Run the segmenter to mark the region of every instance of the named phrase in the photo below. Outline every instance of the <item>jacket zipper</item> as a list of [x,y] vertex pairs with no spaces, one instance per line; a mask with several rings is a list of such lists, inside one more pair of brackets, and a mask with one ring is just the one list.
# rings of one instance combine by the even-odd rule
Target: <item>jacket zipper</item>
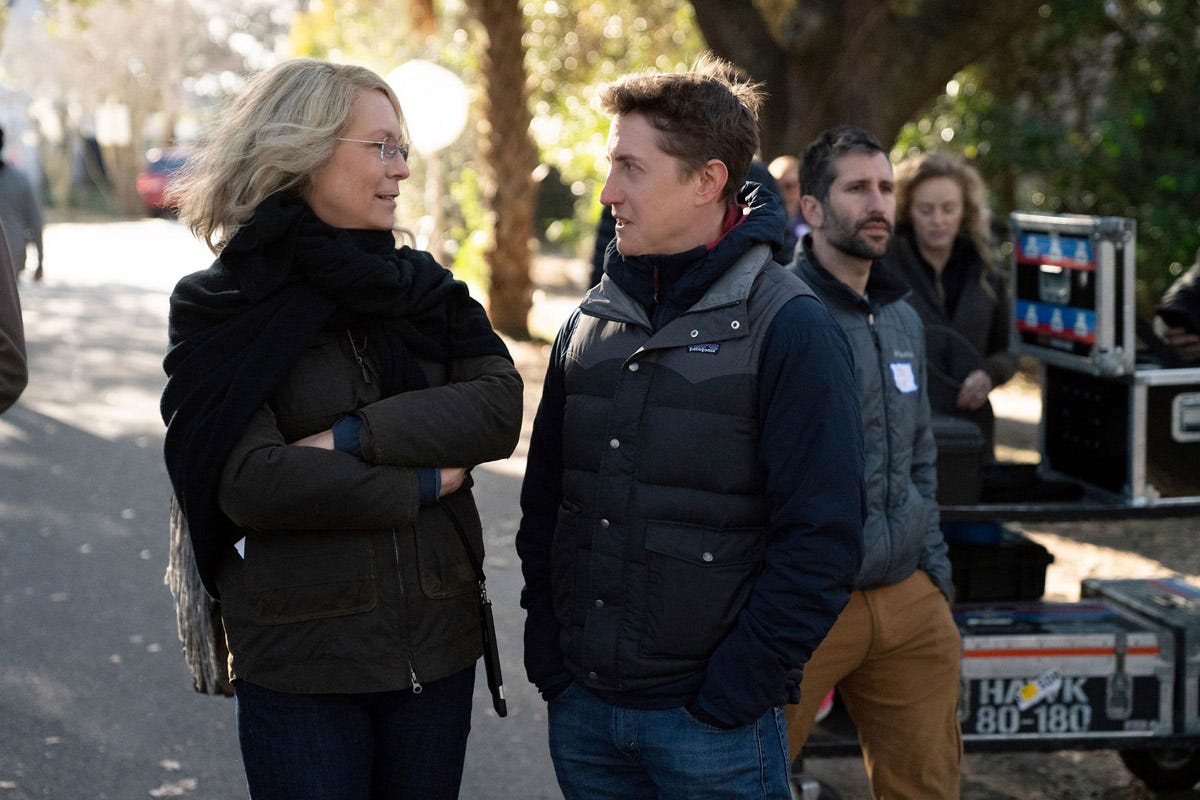
[[354,357],[361,371],[364,382],[369,386],[372,382],[370,372],[364,358],[367,345],[367,338],[365,334],[362,344],[362,352],[360,353],[359,348],[354,339],[353,335],[348,328],[346,331]]
[[[406,664],[411,682],[411,688],[414,695],[422,693],[423,688],[415,671],[411,656],[411,650],[403,624],[401,624],[400,637],[404,647]],[[405,591],[404,581],[400,567],[401,562],[398,542],[394,528],[391,533],[395,560],[396,576],[401,598],[402,617]]]
[[[360,369],[364,383],[368,385],[372,384],[371,372],[366,359],[367,338],[365,334],[360,348],[351,331],[346,329],[347,335],[353,355]],[[400,637],[405,653],[405,666],[407,667],[411,684],[411,690],[414,695],[419,694],[424,690],[416,673],[411,654],[411,650],[403,624],[401,624]],[[402,616],[404,597],[406,593],[405,584],[400,566],[401,561],[396,533],[394,528],[391,533],[397,584],[402,605]]]
[[[887,392],[888,369],[883,363],[883,348],[876,327],[876,322],[873,311],[868,311],[867,318],[868,325],[877,355],[876,361],[879,368],[881,379],[881,395],[880,399],[883,411],[884,424],[883,429],[883,440],[885,451],[884,468],[885,487],[883,517],[884,524],[890,528],[888,509],[891,498],[891,459],[889,407],[887,400]],[[889,549],[892,542],[890,534],[886,539]],[[891,564],[891,554],[889,553],[887,564]]]

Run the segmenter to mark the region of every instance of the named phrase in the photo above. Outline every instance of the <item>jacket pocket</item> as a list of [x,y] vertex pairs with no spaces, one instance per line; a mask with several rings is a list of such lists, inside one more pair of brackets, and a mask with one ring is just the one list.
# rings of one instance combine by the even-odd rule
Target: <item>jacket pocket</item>
[[571,604],[575,583],[575,572],[580,568],[586,569],[586,563],[581,564],[578,557],[582,518],[582,506],[564,497],[558,509],[557,522],[551,543],[551,591],[553,608],[560,624],[569,624],[573,615]]
[[893,526],[893,532],[903,532],[893,538],[892,566],[901,568],[905,577],[919,564],[930,532],[938,529],[934,522],[937,512],[937,506],[921,494],[915,485],[909,484],[901,517],[904,523]]
[[437,506],[422,510],[417,520],[415,541],[418,579],[422,593],[428,598],[437,600],[460,596],[476,590],[477,577],[457,528],[461,526],[469,543],[482,564],[484,550],[480,519],[471,492],[465,487],[443,498]]
[[378,602],[374,549],[370,536],[365,534],[333,534],[326,532],[273,532],[249,534],[246,539],[243,576],[243,585],[250,617],[256,624],[275,625],[363,613],[374,609]]
[[643,657],[706,659],[734,625],[738,614],[746,603],[762,562],[767,533],[765,528],[733,528],[719,529],[675,523],[650,521],[646,527],[647,574],[645,626],[640,651]]

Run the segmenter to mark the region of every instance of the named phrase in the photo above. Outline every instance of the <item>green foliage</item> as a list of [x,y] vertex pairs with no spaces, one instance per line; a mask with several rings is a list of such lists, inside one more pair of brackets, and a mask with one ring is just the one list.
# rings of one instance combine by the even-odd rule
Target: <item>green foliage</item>
[[598,212],[599,194],[607,172],[606,145],[609,119],[599,106],[598,96],[603,86],[625,74],[651,68],[663,71],[683,69],[705,48],[690,4],[684,0],[661,0],[655,3],[616,3],[585,0],[529,0],[525,3],[527,59],[534,115],[533,134],[544,163],[557,167],[577,200],[575,218],[558,226],[560,248],[571,242],[588,245]]
[[1194,257],[1200,242],[1200,85],[1200,2],[1058,0],[1043,7],[1043,24],[1031,35],[1013,42],[1003,54],[961,72],[925,116],[904,128],[892,156],[927,149],[953,149],[973,160],[993,190],[994,211],[1001,220],[1012,210],[1035,210],[1133,217],[1138,223],[1138,282],[1140,311],[1146,316],[1165,287]]
[[487,228],[487,212],[481,201],[483,193],[479,185],[479,172],[473,167],[465,166],[458,174],[451,187],[451,193],[457,205],[459,219],[449,227],[449,239],[457,243],[457,251],[451,268],[457,278],[471,284],[473,292],[487,286],[484,253],[488,243]]
[[374,0],[370,2],[335,2],[331,0],[318,0],[307,4],[307,10],[297,14],[294,19],[289,42],[295,55],[324,59],[339,62],[352,62],[371,69],[384,76],[401,63],[418,55],[419,45],[414,46],[415,36],[409,24],[409,0]]
[[546,239],[561,250],[568,251],[576,249],[580,244],[585,242],[589,245],[594,226],[590,224],[583,226],[576,219],[560,219],[551,223],[546,230]]

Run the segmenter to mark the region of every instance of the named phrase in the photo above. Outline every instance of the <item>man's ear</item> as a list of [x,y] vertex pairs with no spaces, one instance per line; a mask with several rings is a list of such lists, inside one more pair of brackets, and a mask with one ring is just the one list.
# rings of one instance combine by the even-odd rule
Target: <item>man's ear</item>
[[805,219],[809,226],[815,229],[823,227],[824,217],[824,210],[822,204],[815,196],[806,194],[801,196],[801,211]]
[[718,159],[710,159],[701,169],[698,175],[699,180],[697,185],[696,202],[698,206],[705,205],[718,201],[724,191],[729,178],[728,169],[724,162]]

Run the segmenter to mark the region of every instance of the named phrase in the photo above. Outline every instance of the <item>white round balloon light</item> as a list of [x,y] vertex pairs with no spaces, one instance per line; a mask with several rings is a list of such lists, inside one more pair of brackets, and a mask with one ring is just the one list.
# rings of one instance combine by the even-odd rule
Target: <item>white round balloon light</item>
[[423,156],[430,156],[454,142],[461,134],[466,124],[469,100],[465,85],[453,72],[427,61],[413,59],[388,73],[387,80],[400,101],[414,149]]

